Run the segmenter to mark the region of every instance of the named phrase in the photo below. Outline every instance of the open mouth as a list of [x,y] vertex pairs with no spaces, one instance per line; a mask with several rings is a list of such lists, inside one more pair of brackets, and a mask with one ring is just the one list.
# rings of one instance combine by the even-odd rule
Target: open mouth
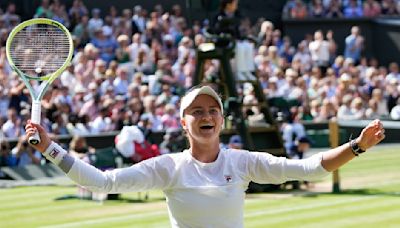
[[210,125],[203,125],[205,126],[200,126],[200,129],[207,130],[214,128],[214,126]]

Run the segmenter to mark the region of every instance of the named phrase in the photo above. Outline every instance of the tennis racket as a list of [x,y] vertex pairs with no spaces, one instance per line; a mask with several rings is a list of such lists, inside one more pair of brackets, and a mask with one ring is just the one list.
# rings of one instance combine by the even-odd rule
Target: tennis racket
[[[32,98],[31,119],[32,123],[40,124],[41,114],[41,100],[50,85],[65,69],[70,63],[73,53],[73,43],[72,38],[68,30],[60,23],[56,21],[44,18],[37,18],[22,22],[13,29],[9,35],[6,44],[6,53],[8,61],[13,70],[18,74],[29,91]],[[38,133],[28,139],[28,142],[33,145],[40,143],[40,138]],[[36,91],[31,83],[33,81],[38,81],[40,84]]]

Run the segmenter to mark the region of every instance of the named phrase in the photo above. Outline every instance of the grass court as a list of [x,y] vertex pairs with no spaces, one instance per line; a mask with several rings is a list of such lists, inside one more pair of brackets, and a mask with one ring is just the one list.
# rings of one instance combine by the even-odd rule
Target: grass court
[[[379,145],[367,153],[355,159],[340,169],[341,185],[342,192],[338,194],[331,193],[331,176],[313,184],[312,188],[308,190],[253,194],[248,194],[245,205],[245,227],[375,227],[400,227],[400,145]],[[140,200],[137,193],[122,194],[122,200],[100,202],[67,198],[77,193],[77,188],[71,184],[70,186],[40,186],[0,189],[0,227],[50,227],[54,228],[73,227],[169,227],[168,214],[164,197],[160,191],[151,191],[149,201]]]

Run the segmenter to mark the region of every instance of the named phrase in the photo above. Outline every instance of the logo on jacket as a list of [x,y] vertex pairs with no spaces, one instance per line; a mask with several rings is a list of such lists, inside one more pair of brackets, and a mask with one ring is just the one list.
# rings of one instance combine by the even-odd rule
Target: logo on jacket
[[232,181],[232,176],[230,175],[224,175],[226,182],[229,183]]
[[54,160],[56,158],[59,153],[60,152],[55,149],[53,149],[49,154],[49,156],[53,158]]

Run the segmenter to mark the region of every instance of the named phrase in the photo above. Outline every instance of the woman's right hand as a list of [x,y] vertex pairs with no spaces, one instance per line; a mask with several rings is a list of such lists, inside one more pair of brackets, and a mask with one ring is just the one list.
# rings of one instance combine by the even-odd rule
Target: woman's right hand
[[30,145],[37,150],[42,153],[46,152],[45,151],[51,143],[51,140],[44,128],[41,125],[32,123],[29,119],[25,128],[25,129],[27,137],[28,138],[32,136],[37,132],[39,132],[39,136],[41,140],[41,142],[40,143],[35,145]]

